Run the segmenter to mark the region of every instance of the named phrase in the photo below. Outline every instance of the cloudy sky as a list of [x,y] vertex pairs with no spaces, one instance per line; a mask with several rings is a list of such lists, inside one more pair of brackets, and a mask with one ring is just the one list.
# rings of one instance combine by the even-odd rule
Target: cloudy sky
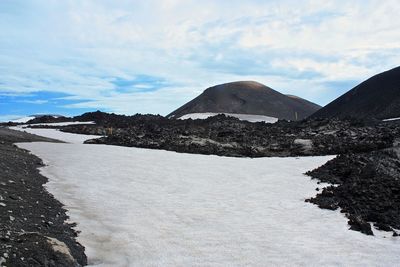
[[324,105],[372,75],[400,65],[400,2],[396,0],[377,1],[329,0],[320,1],[214,0],[0,0],[0,119],[4,120],[35,113],[58,113],[73,115],[98,109],[105,111],[128,114],[141,113],[157,113],[165,115],[199,94],[206,88],[216,84],[241,80],[255,80],[283,93],[294,94]]

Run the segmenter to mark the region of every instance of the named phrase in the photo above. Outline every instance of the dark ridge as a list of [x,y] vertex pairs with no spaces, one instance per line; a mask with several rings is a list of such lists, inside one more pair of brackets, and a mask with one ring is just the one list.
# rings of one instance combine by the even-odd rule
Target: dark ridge
[[363,82],[310,116],[312,118],[340,118],[351,117],[363,119],[381,119],[400,117],[400,67],[395,68],[376,75]]
[[126,115],[122,115],[111,113],[106,113],[98,110],[94,112],[88,112],[83,114],[79,116],[76,116],[71,119],[74,121],[79,121],[86,122],[93,121],[99,126],[111,127],[120,128],[126,128],[132,126],[137,123],[143,123],[151,121],[157,121],[160,123],[165,123],[168,119],[160,115],[146,114],[148,115],[137,114],[130,116]]
[[72,121],[72,119],[71,118],[57,115],[58,116],[50,115],[40,115],[42,116],[38,116],[33,119],[30,120],[25,123],[26,124],[46,123],[52,123],[65,122]]

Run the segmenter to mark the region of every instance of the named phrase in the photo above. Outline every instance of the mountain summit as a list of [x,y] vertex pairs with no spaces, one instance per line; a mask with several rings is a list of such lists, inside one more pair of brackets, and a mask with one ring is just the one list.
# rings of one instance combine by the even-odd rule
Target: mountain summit
[[280,119],[295,120],[300,120],[312,114],[320,108],[318,105],[298,97],[284,95],[260,83],[252,81],[238,81],[219,85],[208,88],[200,95],[168,115],[171,118],[178,118],[184,115],[194,113],[205,113],[209,112],[216,113],[231,113],[242,114],[263,115],[273,117]]
[[400,117],[400,66],[376,75],[366,80],[335,100],[324,107],[311,116],[314,118],[329,118],[336,117],[338,118],[351,117],[363,119],[383,119]]

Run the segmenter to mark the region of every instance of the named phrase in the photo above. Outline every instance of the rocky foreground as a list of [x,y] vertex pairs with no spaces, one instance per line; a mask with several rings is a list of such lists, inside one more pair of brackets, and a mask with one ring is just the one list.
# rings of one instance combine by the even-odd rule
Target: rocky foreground
[[43,186],[49,180],[40,174],[38,168],[44,165],[41,160],[27,151],[18,148],[12,144],[18,142],[30,142],[37,141],[54,142],[58,141],[0,127],[0,252],[0,266],[82,266],[87,264],[87,259],[82,246],[76,240],[77,233],[71,228],[75,225],[66,223],[68,217],[62,204],[49,194]]
[[334,210],[340,208],[342,213],[345,213],[349,220],[350,229],[358,231],[368,235],[373,235],[370,223],[371,221],[376,229],[392,232],[394,237],[399,235],[394,229],[400,230],[400,148],[393,148],[391,149],[381,150],[358,154],[352,153],[341,155],[330,161],[321,167],[307,173],[311,177],[334,185],[323,188],[321,193],[318,193],[316,197],[306,200],[319,206],[320,208]]

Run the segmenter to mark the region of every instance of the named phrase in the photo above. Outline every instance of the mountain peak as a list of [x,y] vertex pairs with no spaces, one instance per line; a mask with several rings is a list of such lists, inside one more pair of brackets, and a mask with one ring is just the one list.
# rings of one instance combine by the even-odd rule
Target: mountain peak
[[242,87],[246,89],[262,89],[266,87],[265,85],[255,81],[234,81],[236,82],[231,82],[217,85],[209,88],[207,89],[218,88],[227,88],[238,87]]
[[194,113],[232,113],[241,114],[262,115],[282,119],[293,120],[305,118],[320,108],[319,106],[315,104],[300,98],[294,99],[278,92],[256,81],[238,81],[234,82],[226,83],[207,88],[203,93],[194,99],[168,115],[168,117],[178,118],[184,115]]

